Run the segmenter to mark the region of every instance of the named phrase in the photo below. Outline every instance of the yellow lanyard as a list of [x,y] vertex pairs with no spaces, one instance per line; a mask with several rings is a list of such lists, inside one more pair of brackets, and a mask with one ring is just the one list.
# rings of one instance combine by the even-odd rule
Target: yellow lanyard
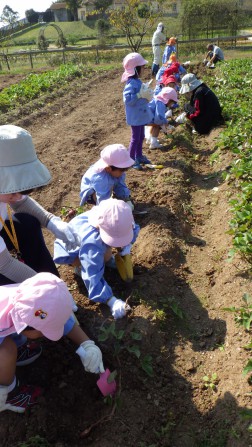
[[19,250],[19,246],[13,221],[12,216],[11,208],[9,204],[7,204],[7,208],[8,216],[10,223],[12,234],[10,231],[1,216],[0,217],[0,222],[2,223],[3,227],[12,243],[16,251],[16,253],[19,257],[21,254]]

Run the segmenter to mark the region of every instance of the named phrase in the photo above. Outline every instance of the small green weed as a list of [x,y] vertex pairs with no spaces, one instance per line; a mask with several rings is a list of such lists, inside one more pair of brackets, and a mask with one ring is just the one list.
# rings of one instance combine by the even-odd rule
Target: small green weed
[[209,389],[213,390],[211,391],[216,391],[217,389],[217,385],[219,381],[219,380],[216,373],[213,373],[211,376],[207,375],[203,376],[202,381],[203,379],[203,384],[204,388]]
[[47,440],[43,438],[38,435],[37,435],[28,439],[27,441],[19,443],[18,446],[19,447],[50,447],[51,445]]
[[224,308],[223,310],[227,311],[232,312],[235,314],[235,320],[236,324],[243,327],[248,331],[251,329],[252,315],[252,299],[250,295],[246,293],[245,293],[242,298],[245,304],[245,305],[239,308],[234,307]]
[[148,376],[153,377],[152,356],[148,355],[143,356],[139,347],[135,342],[141,341],[142,337],[141,333],[133,331],[128,332],[124,330],[117,330],[116,328],[115,321],[106,327],[102,326],[100,329],[101,333],[98,338],[102,342],[106,341],[110,339],[112,342],[114,351],[113,355],[118,357],[123,350],[127,350],[131,354],[132,354],[139,359],[140,365],[145,372]]

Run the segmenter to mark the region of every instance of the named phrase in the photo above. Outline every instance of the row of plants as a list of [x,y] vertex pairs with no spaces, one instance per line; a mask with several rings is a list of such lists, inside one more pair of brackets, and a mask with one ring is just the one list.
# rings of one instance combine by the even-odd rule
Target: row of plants
[[[250,101],[252,100],[251,81],[251,72],[252,64],[250,59],[236,59],[224,64],[220,67],[220,75],[215,78],[215,89],[223,106],[223,113],[226,119],[226,127],[220,135],[218,143],[219,149],[228,149],[232,151],[234,155],[234,160],[229,170],[224,174],[224,178],[232,183],[237,190],[237,195],[230,202],[232,217],[229,223],[229,229],[228,233],[232,236],[232,247],[229,253],[229,259],[231,262],[237,253],[250,264],[252,263],[252,148],[251,123],[252,115]],[[243,304],[239,307],[228,307],[223,310],[233,313],[237,325],[244,328],[247,333],[251,335],[252,325],[252,297],[248,294],[243,294]],[[244,375],[249,374],[248,382],[252,385],[252,358],[250,358],[242,371]],[[250,352],[252,348],[252,340],[243,348]],[[246,410],[244,416],[251,419],[252,414],[251,410]],[[252,423],[248,428],[252,431]]]
[[233,243],[233,247],[230,251],[230,260],[237,252],[251,264],[252,262],[252,205],[251,201],[252,197],[252,144],[251,125],[252,113],[250,103],[252,99],[251,82],[251,70],[252,66],[251,59],[237,59],[224,64],[220,69],[220,76],[216,78],[216,88],[217,94],[223,106],[223,113],[227,119],[226,128],[221,134],[219,142],[219,148],[229,148],[234,154],[234,161],[225,178],[233,180],[235,186],[238,192],[236,198],[231,200],[231,209],[233,217],[230,222],[230,228],[229,232],[232,236]]
[[44,93],[52,92],[54,90],[67,84],[72,80],[76,78],[85,77],[86,79],[91,78],[94,74],[95,70],[90,67],[72,64],[65,64],[54,70],[39,74],[30,74],[22,81],[17,84],[14,84],[2,90],[0,94],[0,112],[4,113],[39,97]]

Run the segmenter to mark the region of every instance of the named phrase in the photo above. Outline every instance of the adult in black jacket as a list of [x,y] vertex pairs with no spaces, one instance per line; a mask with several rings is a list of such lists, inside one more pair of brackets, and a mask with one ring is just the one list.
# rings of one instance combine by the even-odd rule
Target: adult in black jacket
[[186,117],[192,122],[195,129],[199,134],[207,134],[211,131],[213,127],[217,126],[223,123],[223,118],[221,114],[221,109],[218,98],[211,89],[193,74],[189,73],[182,78],[181,85],[180,94],[185,94],[190,101],[185,105],[184,109],[186,113]]

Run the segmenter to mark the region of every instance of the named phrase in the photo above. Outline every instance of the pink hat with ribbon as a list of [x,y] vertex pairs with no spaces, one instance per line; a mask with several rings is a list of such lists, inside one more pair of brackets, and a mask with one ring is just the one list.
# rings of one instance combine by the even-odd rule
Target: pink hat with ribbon
[[112,247],[123,247],[130,244],[133,238],[133,226],[134,220],[130,206],[122,200],[111,198],[101,202],[98,206],[94,207],[90,210],[88,219],[90,224],[95,227],[99,228],[100,236],[104,243]]
[[39,273],[21,283],[16,287],[10,288],[11,301],[13,306],[9,313],[12,319],[13,324],[18,334],[24,330],[29,326],[41,332],[47,338],[54,341],[58,340],[62,337],[64,329],[64,325],[72,313],[72,297],[65,283],[58,277],[50,273]]
[[129,53],[123,60],[124,73],[123,74],[121,78],[121,82],[126,82],[130,76],[134,76],[136,72],[135,73],[135,68],[138,66],[142,66],[147,64],[149,62],[143,58],[139,53]]
[[123,169],[126,169],[132,166],[135,162],[130,156],[128,151],[126,147],[121,144],[112,144],[107,146],[101,151],[100,155],[100,159],[95,163],[95,167],[97,170],[101,170],[109,166],[112,166]]
[[178,98],[177,99],[177,94],[174,88],[168,87],[163,87],[161,91],[156,95],[156,99],[164,103],[165,104],[167,104],[169,100],[171,100],[175,102],[177,102]]

